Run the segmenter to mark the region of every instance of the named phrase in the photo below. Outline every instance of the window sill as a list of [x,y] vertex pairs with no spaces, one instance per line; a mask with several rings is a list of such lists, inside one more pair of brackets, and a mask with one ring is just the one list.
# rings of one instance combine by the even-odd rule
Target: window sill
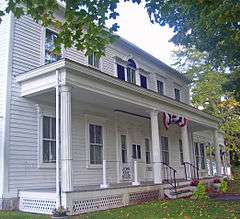
[[102,169],[102,164],[92,164],[88,163],[86,168],[89,169]]
[[55,169],[56,167],[56,163],[47,163],[39,162],[38,164],[38,168],[41,169]]

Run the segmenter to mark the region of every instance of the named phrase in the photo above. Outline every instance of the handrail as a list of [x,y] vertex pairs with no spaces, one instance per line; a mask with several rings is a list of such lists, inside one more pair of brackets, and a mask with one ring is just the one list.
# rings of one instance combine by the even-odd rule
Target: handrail
[[[185,172],[185,176],[186,180],[188,180],[187,165],[189,166],[191,175],[191,179],[199,179],[199,170],[198,166],[196,166],[193,164],[189,162],[183,162]],[[193,172],[193,176],[192,178],[192,174]]]
[[163,164],[164,170],[164,178],[165,182],[166,182],[171,186],[175,193],[177,192],[176,174],[177,170],[170,166],[166,163],[164,162],[160,162]]

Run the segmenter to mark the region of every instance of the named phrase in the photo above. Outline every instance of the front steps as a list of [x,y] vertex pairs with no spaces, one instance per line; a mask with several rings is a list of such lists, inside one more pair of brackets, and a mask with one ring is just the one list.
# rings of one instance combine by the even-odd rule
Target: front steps
[[178,182],[177,184],[176,193],[173,188],[169,186],[164,189],[164,193],[167,198],[172,199],[183,198],[190,197],[195,189],[197,187],[190,186],[190,181],[187,181],[183,182]]

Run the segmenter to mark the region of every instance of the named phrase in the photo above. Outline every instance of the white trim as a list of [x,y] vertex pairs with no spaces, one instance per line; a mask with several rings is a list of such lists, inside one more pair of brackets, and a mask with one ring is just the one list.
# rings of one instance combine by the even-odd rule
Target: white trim
[[8,193],[8,151],[7,149],[9,145],[9,136],[10,116],[11,92],[12,82],[12,57],[13,49],[14,29],[14,17],[12,13],[6,16],[9,16],[9,39],[8,43],[9,43],[7,54],[8,52],[8,62],[7,60],[8,70],[6,76],[5,97],[5,101],[3,115],[3,121],[2,126],[3,124],[2,140],[1,145],[2,143],[2,150],[0,154],[1,155],[0,159],[2,167],[2,172],[0,176],[1,181],[0,182],[0,197]]
[[102,126],[102,139],[103,143],[102,156],[102,160],[108,160],[106,159],[105,150],[105,145],[104,147],[106,137],[105,132],[106,119],[107,118],[98,116],[87,114],[85,114],[85,133],[86,157],[86,168],[89,169],[102,169],[102,164],[91,164],[90,161],[90,152],[89,129],[89,125],[92,124]]
[[43,127],[43,116],[46,116],[55,118],[56,116],[54,110],[54,108],[47,106],[45,106],[37,104],[36,106],[37,110],[38,124],[38,168],[44,168],[55,169],[56,167],[56,163],[44,163],[43,160],[43,131],[42,133]]

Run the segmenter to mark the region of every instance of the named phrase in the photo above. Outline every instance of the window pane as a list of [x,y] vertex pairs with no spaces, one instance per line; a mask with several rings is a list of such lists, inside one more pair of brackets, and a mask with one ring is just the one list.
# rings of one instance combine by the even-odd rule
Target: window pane
[[91,164],[95,164],[95,154],[94,150],[95,152],[95,147],[91,145],[90,148],[90,162]]
[[61,59],[61,55],[54,53],[54,51],[55,47],[54,42],[57,37],[57,34],[56,33],[52,31],[47,29],[46,31],[45,44],[45,63],[48,64],[46,63],[51,63],[57,61]]
[[117,64],[117,72],[118,78],[124,81],[125,81],[125,73],[124,68],[125,70],[124,66]]
[[157,82],[157,86],[158,92],[159,94],[164,95],[164,87],[163,82],[158,80]]
[[88,58],[88,63],[89,65],[93,65],[93,55],[89,55]]
[[99,68],[99,60],[96,54],[95,53],[93,54],[94,58],[94,66],[98,68]]
[[51,153],[50,156],[51,154],[50,158],[52,158],[50,160],[54,162],[56,161],[56,143],[57,142],[53,141],[51,143]]
[[175,88],[174,90],[175,92],[175,99],[178,101],[180,101],[180,90]]
[[137,145],[137,158],[140,159],[141,159],[141,146],[139,145]]
[[50,142],[49,141],[45,141],[44,139],[43,144],[43,162],[49,162],[49,146]]
[[43,116],[43,138],[45,138],[50,139],[50,117]]
[[90,143],[95,143],[95,130],[94,125],[90,124],[89,127],[90,141]]
[[95,143],[102,144],[102,127],[100,126],[95,126],[96,141]]
[[51,123],[52,129],[52,133],[50,134],[52,134],[51,138],[54,139],[56,139],[56,118],[51,118],[52,125]]
[[132,145],[132,155],[133,159],[137,159],[137,156],[136,145]]
[[140,76],[140,86],[144,88],[147,88],[147,78],[145,76],[141,75]]

